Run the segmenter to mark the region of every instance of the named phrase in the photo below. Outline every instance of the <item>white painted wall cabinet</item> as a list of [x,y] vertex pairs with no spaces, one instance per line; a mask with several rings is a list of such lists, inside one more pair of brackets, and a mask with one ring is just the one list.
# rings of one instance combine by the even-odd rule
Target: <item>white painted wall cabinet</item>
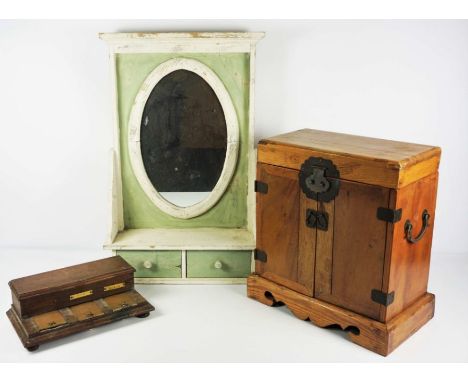
[[111,216],[105,247],[122,256],[136,268],[137,283],[243,283],[252,269],[255,240],[255,209],[254,94],[255,48],[264,33],[101,33],[100,38],[107,42],[110,50],[110,62],[113,79],[114,129],[114,146],[111,152],[112,174],[110,206]]

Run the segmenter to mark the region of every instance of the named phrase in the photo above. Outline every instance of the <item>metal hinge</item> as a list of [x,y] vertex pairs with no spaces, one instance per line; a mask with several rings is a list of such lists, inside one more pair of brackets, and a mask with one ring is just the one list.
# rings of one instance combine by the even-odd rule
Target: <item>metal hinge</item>
[[263,262],[267,262],[267,256],[266,252],[263,251],[258,249],[255,249],[254,254],[254,259]]
[[388,306],[393,303],[394,299],[395,292],[393,291],[389,293],[386,293],[379,290],[373,289],[371,292],[371,297],[372,301],[385,306]]
[[267,194],[268,192],[268,184],[264,183],[265,182],[257,181],[256,179],[255,184],[255,192],[261,192],[259,193]]
[[402,214],[402,210],[401,208],[396,210],[388,208],[383,207],[379,207],[377,210],[377,218],[380,220],[391,223],[395,223],[401,220]]

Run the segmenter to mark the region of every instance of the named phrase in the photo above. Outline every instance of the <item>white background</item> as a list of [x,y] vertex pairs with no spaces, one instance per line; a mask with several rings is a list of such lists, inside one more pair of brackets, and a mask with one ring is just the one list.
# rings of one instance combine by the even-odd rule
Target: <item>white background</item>
[[245,286],[138,286],[139,290],[157,307],[157,311],[145,321],[135,323],[130,320],[48,345],[34,355],[24,352],[7,319],[0,320],[0,360],[55,361],[262,361],[466,361],[468,336],[463,329],[468,314],[466,300],[468,262],[467,203],[468,175],[466,160],[468,141],[468,21],[60,21],[0,21],[0,209],[2,218],[0,222],[0,308],[5,311],[11,302],[6,282],[16,277],[95,259],[107,255],[101,249],[108,223],[109,149],[112,143],[111,82],[106,44],[97,38],[97,32],[154,31],[265,31],[268,35],[258,44],[256,79],[256,140],[300,128],[312,128],[442,146],[443,150],[429,289],[437,294],[436,317],[391,356],[383,358],[344,340],[334,332],[319,329],[293,318],[284,309],[275,311],[245,297]]
[[110,169],[108,150],[112,144],[111,82],[106,44],[97,37],[98,32],[137,31],[266,31],[266,38],[258,43],[256,77],[256,139],[306,127],[435,145],[443,147],[433,249],[434,257],[443,253],[468,254],[467,216],[468,172],[466,157],[468,150],[468,21],[59,21],[2,21],[0,25],[0,196],[0,247],[48,247],[97,249],[105,238],[108,217],[107,191]]

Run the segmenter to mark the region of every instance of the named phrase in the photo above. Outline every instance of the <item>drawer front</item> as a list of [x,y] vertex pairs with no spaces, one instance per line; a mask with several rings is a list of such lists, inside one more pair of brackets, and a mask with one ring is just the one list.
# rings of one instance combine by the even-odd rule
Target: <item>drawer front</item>
[[187,251],[187,278],[240,278],[247,277],[251,272],[251,261],[252,251]]
[[181,251],[117,251],[117,254],[124,258],[126,261],[136,269],[135,277],[148,278],[181,278]]

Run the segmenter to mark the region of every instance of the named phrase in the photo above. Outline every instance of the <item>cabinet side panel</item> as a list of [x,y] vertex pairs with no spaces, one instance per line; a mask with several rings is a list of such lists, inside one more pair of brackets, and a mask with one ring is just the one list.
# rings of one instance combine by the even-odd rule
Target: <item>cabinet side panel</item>
[[[394,302],[382,311],[382,315],[385,320],[389,320],[410,305],[420,297],[426,293],[427,289],[435,212],[438,174],[436,173],[408,186],[396,191],[396,209],[402,208],[402,216],[400,221],[394,224],[392,235],[388,239],[390,243],[390,258],[387,265],[388,281],[384,286],[384,292],[395,292]],[[430,215],[428,228],[419,242],[412,244],[405,239],[405,221],[410,220],[413,226],[413,238],[422,230],[422,214],[425,209]]]
[[307,289],[298,283],[298,250],[299,194],[298,175],[297,171],[269,165],[258,164],[257,179],[269,185],[266,193],[257,192],[257,249],[265,252],[267,256],[267,262],[256,261],[256,272],[264,277],[303,293],[307,293]]

